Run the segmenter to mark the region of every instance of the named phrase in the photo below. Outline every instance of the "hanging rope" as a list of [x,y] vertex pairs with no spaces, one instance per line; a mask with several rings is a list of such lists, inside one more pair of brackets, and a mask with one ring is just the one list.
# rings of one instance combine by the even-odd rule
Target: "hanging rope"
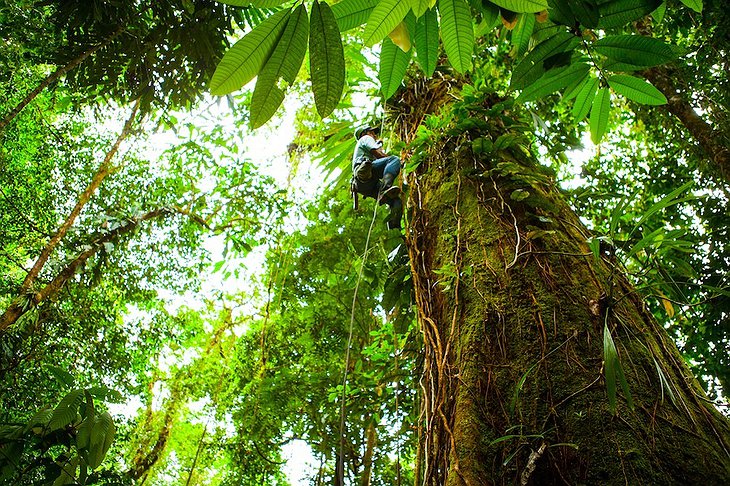
[[335,486],[344,486],[344,454],[345,424],[346,398],[346,391],[350,358],[350,353],[353,334],[355,310],[358,292],[369,248],[370,239],[376,218],[378,205],[374,204],[373,216],[371,221],[366,239],[365,248],[361,260],[361,264],[353,295],[348,337],[343,375],[341,402],[339,435],[340,435],[338,460],[336,468]]
[[[378,193],[374,207],[372,218],[366,238],[365,247],[361,260],[361,264],[353,295],[350,320],[343,375],[341,401],[339,435],[339,450],[335,474],[335,486],[344,486],[344,452],[345,430],[346,400],[346,394],[350,357],[350,353],[353,334],[355,311],[359,288],[364,268],[369,250],[369,246],[372,232],[377,215],[378,204],[377,203],[380,199],[382,188],[379,188]],[[383,113],[381,117],[381,126],[380,133],[383,133],[385,114],[385,108],[383,105]]]

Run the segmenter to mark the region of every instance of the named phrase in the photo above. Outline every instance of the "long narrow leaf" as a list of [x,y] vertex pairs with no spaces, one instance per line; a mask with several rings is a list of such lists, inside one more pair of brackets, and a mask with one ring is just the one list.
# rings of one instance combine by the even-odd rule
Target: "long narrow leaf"
[[448,59],[456,71],[464,73],[470,70],[472,65],[472,56],[474,45],[474,38],[472,20],[470,8],[465,0],[439,0],[438,5],[441,21],[441,36]]
[[607,323],[604,326],[604,374],[606,382],[609,405],[612,414],[616,414],[616,379],[618,379],[630,409],[634,408],[632,396],[619,359],[617,350],[609,329]]
[[594,144],[598,144],[602,138],[607,129],[610,111],[610,91],[606,88],[601,88],[596,95],[593,101],[590,116],[590,126],[591,138]]
[[411,56],[411,52],[405,52],[397,46],[389,39],[385,38],[383,41],[381,50],[379,72],[378,76],[381,83],[381,90],[385,99],[390,98],[398,89],[407,69]]
[[618,362],[617,357],[617,352],[607,324],[604,324],[604,375],[606,383],[609,404],[609,408],[612,414],[616,414],[616,366]]
[[373,10],[367,22],[363,36],[365,46],[372,46],[381,40],[393,30],[404,18],[411,8],[410,0],[380,0]]
[[658,212],[672,205],[680,203],[684,201],[693,199],[693,197],[687,198],[677,199],[678,196],[694,185],[694,181],[689,181],[668,194],[659,201],[650,207],[642,216],[635,226],[637,228],[646,220]]
[[299,71],[305,55],[309,30],[309,24],[307,12],[303,3],[292,12],[285,29],[271,56],[258,77],[252,98],[250,123],[253,128],[259,127],[271,118],[280,105],[284,98],[284,91],[277,85],[280,79],[285,80],[289,85],[293,83]]
[[537,365],[537,363],[535,363],[524,373],[515,388],[512,399],[510,403],[509,410],[510,416],[514,413],[517,403],[519,400],[519,395],[523,387],[526,380],[529,375]]
[[332,11],[328,4],[315,0],[312,6],[309,43],[310,59],[310,71],[315,104],[318,112],[323,118],[332,113],[341,98],[344,87],[345,71],[344,53],[340,33]]
[[258,74],[268,59],[286,25],[290,12],[287,8],[276,13],[261,23],[228,50],[218,65],[210,83],[210,90],[212,95],[224,95],[240,89]]
[[430,9],[416,22],[415,41],[417,60],[427,77],[433,76],[438,60],[439,48],[438,18],[435,9]]

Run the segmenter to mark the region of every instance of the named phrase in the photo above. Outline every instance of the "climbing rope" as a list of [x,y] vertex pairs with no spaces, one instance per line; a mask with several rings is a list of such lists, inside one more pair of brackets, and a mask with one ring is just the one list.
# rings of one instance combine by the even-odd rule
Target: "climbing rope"
[[377,215],[378,204],[374,204],[373,215],[366,238],[365,247],[361,260],[361,264],[353,295],[348,338],[346,350],[345,364],[343,372],[340,418],[340,428],[339,432],[340,436],[338,460],[336,471],[336,484],[340,485],[344,485],[344,452],[346,397],[346,391],[350,358],[350,353],[353,334],[356,301],[363,272],[367,257],[372,231]]
[[[381,189],[379,188],[377,197],[374,206],[373,213],[366,239],[364,251],[361,260],[361,264],[353,295],[345,360],[343,373],[339,433],[340,437],[338,459],[336,470],[335,485],[344,486],[344,450],[345,428],[346,402],[346,394],[350,357],[350,353],[353,334],[355,311],[359,288],[367,258],[372,232],[377,215],[378,204],[381,194]],[[381,124],[380,133],[383,133],[385,114],[385,106],[383,106],[383,113],[381,117]]]

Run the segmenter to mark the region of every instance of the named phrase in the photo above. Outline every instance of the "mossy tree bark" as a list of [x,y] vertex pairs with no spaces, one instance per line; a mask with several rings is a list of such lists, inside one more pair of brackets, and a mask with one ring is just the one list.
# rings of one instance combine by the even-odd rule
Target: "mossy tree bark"
[[[526,148],[510,136],[519,124],[508,111],[493,112],[487,103],[454,113],[450,125],[437,128],[416,171],[408,175],[410,218],[407,235],[425,354],[423,378],[425,485],[541,484],[723,484],[730,475],[730,429],[727,421],[706,400],[673,343],[647,310],[610,253],[594,256],[587,242],[591,235]],[[399,135],[410,142],[426,113],[439,111],[450,98],[447,80],[439,79],[409,89],[398,98]],[[619,386],[615,413],[608,404],[604,359],[604,331],[611,332],[633,401]],[[504,147],[489,146],[505,134]],[[488,148],[477,155],[473,146]]]

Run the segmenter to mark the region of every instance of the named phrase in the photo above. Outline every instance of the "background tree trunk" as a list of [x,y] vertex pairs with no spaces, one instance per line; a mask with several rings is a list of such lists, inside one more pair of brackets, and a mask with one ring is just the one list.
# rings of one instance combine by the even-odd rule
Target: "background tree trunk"
[[[474,116],[470,121],[462,108],[447,128],[440,127],[418,169],[409,176],[411,217],[407,237],[425,352],[423,384],[425,415],[425,480],[428,485],[556,484],[723,484],[730,475],[730,432],[727,421],[707,402],[674,345],[648,312],[610,253],[594,256],[586,241],[591,236],[526,148],[508,127],[518,122],[504,107],[491,112],[487,102],[483,107],[472,107]],[[425,114],[445,107],[449,94],[448,82],[437,79],[404,92],[399,100],[400,138],[410,141]],[[604,372],[604,329],[611,331],[634,404],[630,409],[627,394],[619,390],[616,414],[610,409]],[[502,136],[502,148],[475,155],[472,144],[484,148]]]

